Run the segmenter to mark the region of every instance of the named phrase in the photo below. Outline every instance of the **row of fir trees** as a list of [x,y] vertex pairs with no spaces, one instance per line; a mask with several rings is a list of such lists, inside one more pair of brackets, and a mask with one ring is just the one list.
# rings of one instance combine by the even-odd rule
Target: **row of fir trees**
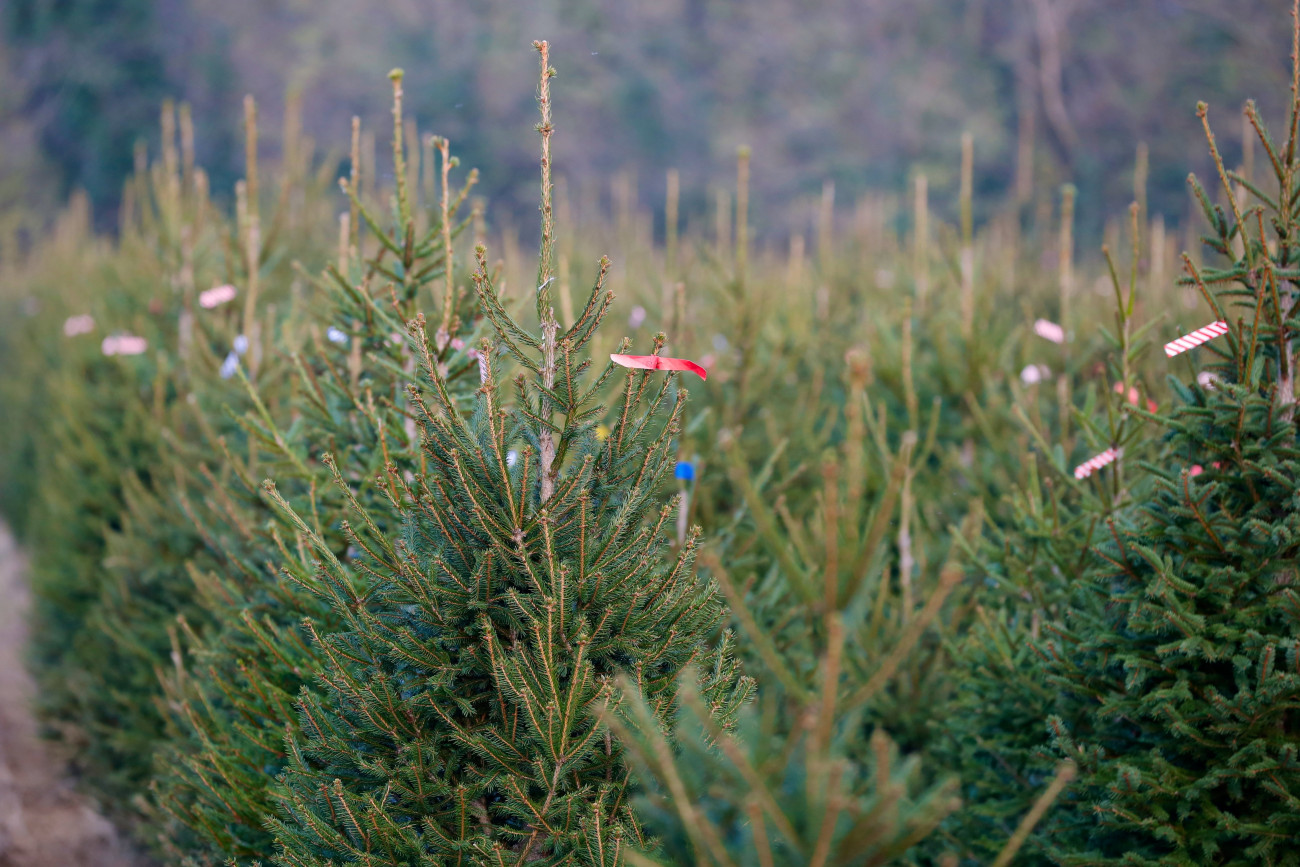
[[[246,167],[227,215],[194,159],[194,125],[185,107],[164,106],[160,159],[139,158],[114,240],[93,237],[78,201],[28,254],[3,259],[0,503],[32,555],[32,659],[42,720],[87,789],[158,863],[185,865],[959,865],[1300,865],[1300,506],[1295,373],[1300,304],[1300,58],[1279,137],[1248,103],[1244,116],[1263,158],[1231,171],[1200,107],[1216,175],[1208,187],[1188,178],[1210,230],[1170,279],[1139,186],[1126,238],[1111,236],[1097,293],[1075,272],[1069,188],[1054,229],[1014,211],[975,233],[966,159],[957,227],[930,234],[923,196],[906,240],[868,199],[851,240],[836,239],[832,186],[822,200],[817,258],[750,253],[747,150],[738,157],[733,224],[720,196],[715,239],[677,237],[677,184],[670,178],[665,247],[626,247],[623,266],[586,249],[603,227],[578,234],[553,181],[550,49],[540,41],[540,246],[534,274],[488,254],[483,209],[447,143],[403,116],[402,72],[393,71],[392,188],[365,171],[368,134],[355,123],[341,191],[290,108],[279,164],[260,167],[256,104],[246,102]],[[1171,360],[1157,342],[1201,324],[1187,317],[1225,322],[1227,334]],[[666,359],[668,352],[705,361],[709,375],[691,395]],[[587,302],[574,304],[571,274],[594,262]],[[1115,460],[1088,475],[1073,468],[1106,449]],[[629,370],[609,354],[650,353]]]

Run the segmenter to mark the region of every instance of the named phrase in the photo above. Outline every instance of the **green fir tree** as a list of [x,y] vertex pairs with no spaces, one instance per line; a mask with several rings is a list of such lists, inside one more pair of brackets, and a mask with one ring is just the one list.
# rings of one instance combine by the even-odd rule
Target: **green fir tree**
[[[724,614],[716,592],[693,576],[696,535],[667,557],[673,505],[661,503],[661,480],[673,467],[673,446],[686,396],[671,376],[629,371],[612,407],[600,398],[614,363],[593,374],[586,347],[608,312],[613,296],[603,286],[607,262],[582,314],[562,332],[550,305],[554,235],[550,183],[550,66],[544,41],[541,53],[542,241],[536,295],[539,334],[527,332],[503,306],[480,251],[475,283],[482,309],[495,334],[478,345],[481,385],[468,408],[451,393],[420,316],[411,322],[411,344],[419,355],[423,388],[411,388],[422,444],[418,466],[390,465],[384,484],[402,527],[382,528],[363,504],[354,500],[359,526],[346,528],[366,582],[359,584],[306,519],[282,504],[321,563],[318,573],[300,583],[333,607],[344,628],[335,634],[315,634],[323,656],[319,692],[302,693],[302,735],[291,739],[282,818],[275,822],[280,864],[618,863],[625,842],[645,842],[629,806],[629,774],[601,716],[620,705],[614,678],[626,672],[667,714],[679,672],[709,656],[706,641]],[[724,720],[747,693],[724,664],[714,666],[720,675],[704,687]],[[519,365],[511,400],[501,380],[501,353]],[[609,435],[600,440],[595,427],[608,416]]]
[[[1025,431],[1028,456],[1021,479],[1001,505],[980,542],[967,550],[984,585],[972,601],[975,622],[949,642],[953,691],[942,711],[929,721],[937,760],[959,771],[966,806],[947,821],[938,837],[964,864],[980,865],[997,856],[1026,814],[1045,795],[1062,758],[1052,746],[1045,720],[1053,713],[1068,713],[1070,721],[1086,719],[1091,709],[1081,705],[1067,712],[1042,668],[1042,638],[1067,612],[1072,594],[1088,573],[1092,546],[1099,542],[1109,522],[1121,521],[1151,494],[1151,480],[1133,467],[1158,451],[1151,433],[1151,389],[1140,363],[1150,350],[1153,322],[1142,322],[1138,310],[1141,245],[1139,205],[1130,206],[1131,263],[1125,286],[1108,247],[1103,247],[1113,294],[1114,328],[1103,330],[1102,358],[1082,353],[1065,361],[1076,370],[1096,369],[1099,380],[1074,389],[1065,375],[1057,381],[1061,407],[1048,416],[1020,389],[1013,389],[1013,413]],[[1022,849],[1021,864],[1050,864],[1047,845],[1059,824],[1071,822],[1076,798],[1068,788]],[[1117,450],[1117,459],[1099,472],[1078,476],[1075,467],[1108,447]]]
[[[902,755],[889,730],[930,715],[948,690],[942,664],[945,643],[933,633],[953,630],[969,605],[947,606],[965,574],[951,557],[918,572],[916,583],[893,581],[891,527],[910,481],[925,484],[936,435],[933,425],[923,445],[911,430],[891,443],[884,412],[878,414],[867,394],[865,359],[855,354],[848,361],[847,437],[821,458],[821,493],[813,506],[768,505],[767,470],[749,479],[732,445],[733,476],[758,527],[760,557],[747,558],[761,569],[739,581],[714,554],[703,562],[724,588],[739,628],[746,669],[757,674],[758,702],[742,710],[736,733],[726,732],[709,720],[710,709],[691,677],[683,681],[681,707],[671,730],[647,710],[616,726],[640,770],[656,784],[637,803],[659,845],[631,856],[636,864],[872,865],[907,862],[924,849],[944,853],[943,841],[931,839],[942,822],[961,806],[956,780],[943,768],[926,767],[920,754]],[[1026,833],[1059,790],[1059,782],[1036,810],[1025,809]],[[1009,860],[1024,840],[1011,829],[999,843]],[[905,560],[912,555],[905,530],[897,556]],[[978,512],[959,531],[971,535],[978,530]]]
[[[975,857],[987,850],[987,839],[1040,784],[1046,767],[1065,756],[1077,763],[1080,778],[1028,847],[1036,863],[1083,865],[1230,865],[1296,863],[1300,815],[1300,766],[1291,709],[1300,693],[1297,654],[1300,610],[1293,589],[1298,546],[1294,364],[1297,176],[1296,87],[1285,142],[1275,145],[1251,104],[1245,110],[1267,153],[1267,184],[1226,170],[1206,120],[1205,127],[1226,204],[1216,206],[1194,177],[1190,182],[1212,228],[1205,241],[1221,263],[1201,269],[1185,256],[1186,285],[1198,287],[1216,318],[1232,325],[1229,334],[1184,356],[1213,360],[1190,383],[1170,377],[1179,401],[1165,418],[1115,402],[1124,415],[1161,423],[1163,440],[1129,439],[1130,453],[1090,482],[1087,497],[1027,497],[1028,515],[1004,546],[1005,578],[1015,585],[1016,559],[1031,565],[1025,587],[1047,590],[1030,605],[989,614],[990,627],[973,638],[961,662],[970,679],[951,728],[964,756],[964,779],[976,804],[951,830]],[[1150,461],[1132,460],[1131,447],[1145,442]],[[1133,305],[1121,297],[1120,325]]]
[[[1050,724],[1055,748],[1081,765],[1078,820],[1050,840],[1054,858],[1061,864],[1222,865],[1300,864],[1300,737],[1292,711],[1300,697],[1300,601],[1294,589],[1300,565],[1300,460],[1295,421],[1296,306],[1300,291],[1300,223],[1295,212],[1300,201],[1300,60],[1297,53],[1286,138],[1275,143],[1251,103],[1245,110],[1267,153],[1266,183],[1226,171],[1202,104],[1198,107],[1228,206],[1214,205],[1194,177],[1189,180],[1212,228],[1205,241],[1222,264],[1200,268],[1186,258],[1187,282],[1200,289],[1216,318],[1230,324],[1229,334],[1189,356],[1213,359],[1191,385],[1177,384],[1181,402],[1164,422],[1168,432],[1161,459],[1146,467],[1158,490],[1134,515],[1111,523],[1061,625],[1052,629],[1043,666],[1063,705]],[[1235,199],[1238,186],[1251,194],[1244,207]]]
[[[196,604],[184,563],[201,551],[201,537],[183,520],[176,497],[175,469],[198,460],[215,442],[215,432],[234,433],[236,427],[194,411],[199,404],[239,396],[217,371],[240,328],[228,308],[197,319],[199,280],[244,282],[248,261],[238,229],[212,214],[190,149],[176,149],[175,106],[163,107],[163,157],[131,180],[134,205],[123,213],[119,245],[103,254],[104,269],[66,301],[70,312],[94,311],[88,334],[47,373],[51,434],[37,451],[45,478],[36,508],[49,515],[33,525],[39,565],[33,578],[40,649],[36,669],[47,723],[70,743],[73,764],[86,774],[87,786],[116,818],[132,818],[164,724],[158,698],[158,675],[174,646],[169,632],[178,613],[198,624],[209,618]],[[116,356],[108,348],[122,331],[143,339],[144,351]],[[301,232],[286,230],[280,246],[293,250],[302,239]],[[184,140],[193,141],[186,111],[182,111]]]
[[[273,784],[285,765],[285,730],[297,731],[296,699],[324,662],[304,623],[327,633],[343,628],[339,613],[290,577],[309,581],[314,563],[303,536],[254,481],[254,471],[275,476],[279,494],[310,519],[315,532],[363,585],[367,575],[355,565],[341,523],[351,502],[334,482],[338,477],[355,486],[353,495],[378,525],[395,528],[400,521],[378,480],[390,459],[409,464],[420,447],[405,388],[413,368],[412,355],[400,337],[405,322],[433,298],[441,319],[436,362],[445,368],[449,389],[461,396],[478,384],[478,365],[466,343],[481,320],[456,288],[454,245],[470,221],[459,213],[478,176],[472,171],[457,190],[450,187],[456,161],[445,138],[429,142],[441,155],[440,185],[426,184],[423,207],[399,170],[388,225],[361,198],[357,149],[345,188],[357,220],[344,219],[338,260],[313,282],[307,311],[289,319],[281,342],[295,371],[291,395],[273,410],[264,396],[272,383],[243,379],[252,408],[238,419],[248,439],[242,447],[228,446],[216,473],[221,485],[183,485],[183,510],[206,542],[207,558],[190,563],[188,580],[219,626],[205,631],[180,623],[184,660],[163,679],[172,728],[155,764],[150,831],[168,857],[198,864],[270,862],[275,844],[265,822],[277,811]],[[394,162],[403,168],[411,144],[403,139],[401,75],[394,73]],[[318,459],[325,450],[336,455],[332,464]]]

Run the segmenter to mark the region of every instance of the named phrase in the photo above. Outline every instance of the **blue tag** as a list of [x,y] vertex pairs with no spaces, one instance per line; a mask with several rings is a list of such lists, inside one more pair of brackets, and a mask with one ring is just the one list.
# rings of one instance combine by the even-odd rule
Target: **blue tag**
[[693,481],[695,477],[695,470],[692,463],[685,461],[677,461],[675,469],[675,478],[686,481]]

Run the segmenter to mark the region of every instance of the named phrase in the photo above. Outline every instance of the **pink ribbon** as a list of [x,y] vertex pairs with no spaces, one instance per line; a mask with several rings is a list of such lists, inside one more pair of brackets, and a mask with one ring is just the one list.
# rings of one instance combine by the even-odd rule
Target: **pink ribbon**
[[707,370],[695,362],[685,359],[659,356],[655,355],[643,356],[616,354],[611,354],[610,358],[614,363],[629,368],[649,370],[668,370],[687,371],[697,374],[702,380],[707,380]]

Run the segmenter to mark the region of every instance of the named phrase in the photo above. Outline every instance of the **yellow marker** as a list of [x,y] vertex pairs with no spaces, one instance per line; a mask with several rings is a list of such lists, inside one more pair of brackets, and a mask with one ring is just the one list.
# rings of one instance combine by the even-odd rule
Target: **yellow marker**
[[610,430],[605,424],[599,424],[596,428],[595,432],[599,441],[604,442],[610,436]]

